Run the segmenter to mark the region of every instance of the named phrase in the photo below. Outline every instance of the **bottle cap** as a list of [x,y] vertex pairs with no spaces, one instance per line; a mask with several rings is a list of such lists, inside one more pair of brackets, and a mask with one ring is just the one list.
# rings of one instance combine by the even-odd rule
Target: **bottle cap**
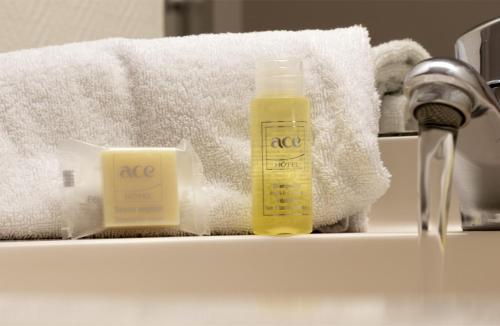
[[289,58],[287,59],[261,60],[256,63],[256,97],[265,97],[269,96],[273,97],[286,96],[304,96],[304,88],[302,62],[301,59]]

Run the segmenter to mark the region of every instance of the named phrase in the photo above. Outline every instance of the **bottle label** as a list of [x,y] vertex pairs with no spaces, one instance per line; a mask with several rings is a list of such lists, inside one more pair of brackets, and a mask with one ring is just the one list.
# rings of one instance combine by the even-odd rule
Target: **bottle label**
[[261,124],[263,147],[262,155],[263,169],[262,177],[263,189],[263,216],[296,215],[310,215],[310,208],[307,200],[310,196],[307,192],[307,186],[310,182],[310,176],[309,153],[306,152],[307,132],[306,133],[307,121],[274,121],[272,122],[262,122]]

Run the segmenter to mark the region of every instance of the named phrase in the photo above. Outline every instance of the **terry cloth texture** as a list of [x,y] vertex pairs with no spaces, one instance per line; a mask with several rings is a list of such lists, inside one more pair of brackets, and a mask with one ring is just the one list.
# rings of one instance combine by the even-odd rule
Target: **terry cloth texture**
[[[202,161],[205,173],[210,229],[213,234],[251,234],[251,194],[249,120],[249,104],[254,94],[255,61],[264,58],[293,57],[303,59],[306,95],[311,101],[313,136],[313,189],[315,230],[327,232],[339,230],[362,231],[366,229],[368,208],[389,188],[389,175],[380,158],[377,138],[379,114],[379,99],[375,86],[375,74],[372,50],[366,28],[354,27],[323,31],[315,30],[292,32],[284,31],[191,36],[145,40],[111,39],[0,54],[0,166],[5,175],[0,180],[0,239],[57,238],[61,237],[61,194],[62,180],[56,150],[58,142],[71,138],[102,146],[175,146],[183,139],[189,140]],[[173,234],[170,230],[154,231],[144,230],[135,235],[143,236]]]
[[414,131],[418,128],[415,120],[408,111],[406,98],[402,93],[404,79],[407,73],[419,62],[430,57],[429,53],[419,44],[409,39],[396,40],[381,44],[373,48],[375,67],[375,74],[376,86],[382,100],[380,124],[380,133],[399,133],[407,131]]

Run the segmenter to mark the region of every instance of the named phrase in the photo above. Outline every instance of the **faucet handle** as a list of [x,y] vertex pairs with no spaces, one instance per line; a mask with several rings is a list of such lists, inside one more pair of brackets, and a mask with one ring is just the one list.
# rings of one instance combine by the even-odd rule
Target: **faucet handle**
[[468,63],[480,73],[490,87],[495,88],[500,87],[500,18],[497,18],[484,23],[470,30],[458,38],[455,44],[455,54],[456,58]]

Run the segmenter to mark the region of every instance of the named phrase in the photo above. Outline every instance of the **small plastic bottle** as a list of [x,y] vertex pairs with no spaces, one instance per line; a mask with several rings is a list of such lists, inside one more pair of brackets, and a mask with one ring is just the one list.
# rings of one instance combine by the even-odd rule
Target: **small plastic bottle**
[[253,230],[255,234],[275,235],[311,233],[312,229],[312,200],[311,131],[309,101],[304,95],[302,62],[295,59],[260,61],[256,66],[256,95],[251,105],[251,149],[253,212]]

